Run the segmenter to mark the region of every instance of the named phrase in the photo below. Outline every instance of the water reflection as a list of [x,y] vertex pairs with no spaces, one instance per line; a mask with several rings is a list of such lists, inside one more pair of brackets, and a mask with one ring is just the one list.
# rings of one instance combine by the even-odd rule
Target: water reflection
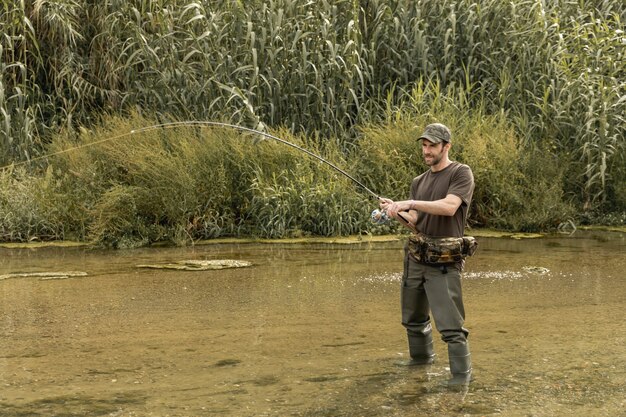
[[[116,252],[78,249],[1,250],[0,274],[57,271],[86,271],[89,275],[51,281],[23,278],[0,281],[0,416],[104,415],[117,416],[442,416],[487,415],[525,416],[618,415],[626,410],[625,326],[622,321],[626,289],[624,277],[626,240],[622,234],[577,233],[572,236],[530,240],[481,239],[478,255],[467,263],[464,288],[476,379],[466,392],[452,392],[441,385],[448,375],[445,345],[436,339],[437,362],[429,367],[408,369],[395,364],[406,355],[404,332],[399,323],[399,292],[402,243],[344,245],[226,244],[180,248],[146,249]],[[250,268],[195,272],[144,270],[135,266],[147,263],[175,262],[184,259],[233,259],[253,262]]]

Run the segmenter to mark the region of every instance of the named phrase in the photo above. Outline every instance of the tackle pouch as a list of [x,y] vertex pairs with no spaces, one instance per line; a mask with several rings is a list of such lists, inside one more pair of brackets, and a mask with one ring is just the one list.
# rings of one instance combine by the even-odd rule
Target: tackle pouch
[[477,248],[478,243],[474,237],[469,236],[458,238],[455,237],[443,238],[430,237],[423,234],[418,234],[409,236],[408,248],[410,253],[418,262],[428,264],[447,264],[461,262],[465,257],[474,255]]

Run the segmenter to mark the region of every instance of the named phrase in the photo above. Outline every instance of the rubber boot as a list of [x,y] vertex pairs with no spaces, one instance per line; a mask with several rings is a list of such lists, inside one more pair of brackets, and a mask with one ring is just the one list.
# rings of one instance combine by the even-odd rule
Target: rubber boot
[[472,374],[471,357],[469,349],[469,345],[466,341],[465,343],[448,343],[448,351],[450,370],[452,378],[447,381],[447,385],[451,387],[460,386],[469,384],[472,378]]
[[400,364],[406,366],[428,365],[433,363],[435,355],[433,347],[433,341],[432,336],[430,333],[426,335],[419,335],[419,336],[408,334],[409,351],[411,359]]

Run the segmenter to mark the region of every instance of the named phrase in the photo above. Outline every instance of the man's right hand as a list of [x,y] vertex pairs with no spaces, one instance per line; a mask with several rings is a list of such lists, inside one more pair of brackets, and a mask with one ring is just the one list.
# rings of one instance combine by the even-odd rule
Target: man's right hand
[[382,210],[385,210],[389,216],[394,218],[398,220],[404,220],[406,223],[406,217],[403,215],[399,215],[399,213],[404,212],[408,212],[411,208],[411,201],[401,201],[395,202],[392,200],[385,198],[381,198],[380,206]]
[[385,211],[387,215],[401,222],[405,226],[416,233],[415,227],[413,223],[415,221],[412,216],[409,212],[411,206],[409,201],[405,201],[395,202],[392,200],[387,198],[379,197],[380,203],[379,203],[381,210]]
[[393,203],[393,200],[387,198],[381,197],[379,197],[379,203],[380,209],[386,211],[389,206],[389,205]]

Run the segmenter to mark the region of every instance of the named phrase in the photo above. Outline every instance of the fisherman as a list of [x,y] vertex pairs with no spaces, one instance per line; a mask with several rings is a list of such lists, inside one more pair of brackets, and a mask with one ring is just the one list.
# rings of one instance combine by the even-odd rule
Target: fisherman
[[463,236],[474,187],[474,177],[469,166],[450,160],[448,153],[451,147],[451,132],[444,124],[436,123],[427,126],[420,137],[424,162],[431,168],[412,181],[409,200],[395,202],[386,198],[380,198],[380,208],[414,232],[405,247],[404,270],[401,289],[402,324],[407,330],[410,359],[406,364],[411,365],[432,364],[434,360],[431,315],[443,341],[447,343],[451,377],[446,383],[452,387],[470,383],[472,370],[469,346],[467,339],[469,332],[464,326],[465,312],[462,298],[461,277],[465,256],[472,255],[477,245],[473,238]]

